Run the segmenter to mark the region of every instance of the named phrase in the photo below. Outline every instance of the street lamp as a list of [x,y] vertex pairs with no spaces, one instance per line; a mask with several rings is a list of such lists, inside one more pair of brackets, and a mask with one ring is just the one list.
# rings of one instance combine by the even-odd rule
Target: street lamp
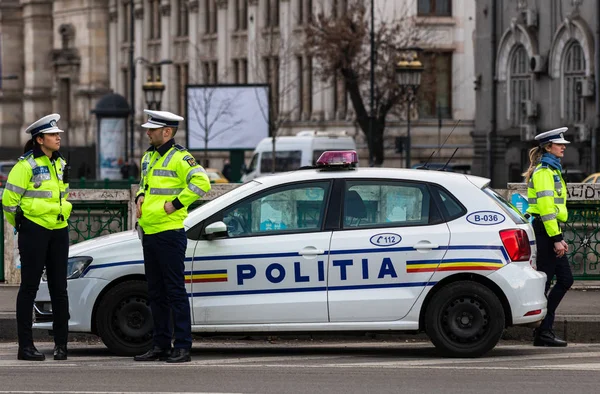
[[149,76],[147,82],[143,84],[142,88],[144,92],[145,98],[146,103],[148,108],[152,110],[160,110],[161,107],[162,95],[165,89],[165,85],[160,81],[160,76],[156,76],[156,78],[152,78],[152,76]]
[[411,113],[412,105],[416,97],[417,91],[421,83],[421,76],[424,68],[417,55],[419,50],[415,49],[404,53],[400,61],[396,67],[396,72],[397,82],[399,85],[405,92],[407,99],[407,129],[406,152],[406,168],[410,168],[411,162],[411,137],[410,133],[411,121]]

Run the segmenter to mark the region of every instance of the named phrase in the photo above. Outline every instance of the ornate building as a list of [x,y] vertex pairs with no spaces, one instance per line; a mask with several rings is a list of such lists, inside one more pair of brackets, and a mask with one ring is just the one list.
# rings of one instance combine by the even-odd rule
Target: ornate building
[[[162,108],[186,115],[185,85],[212,83],[270,83],[275,94],[280,95],[281,111],[291,114],[279,134],[291,134],[308,129],[344,129],[355,135],[362,157],[366,157],[366,143],[354,120],[352,109],[341,80],[322,81],[313,75],[314,60],[302,52],[303,24],[310,23],[313,11],[340,14],[345,10],[346,0],[16,0],[1,0],[0,5],[0,49],[2,73],[18,75],[19,79],[4,81],[0,95],[0,146],[18,151],[28,137],[22,132],[27,125],[42,115],[55,111],[62,114],[60,125],[67,130],[63,145],[75,155],[90,158],[95,152],[97,129],[95,116],[91,112],[100,97],[111,91],[123,95],[131,103],[133,92],[136,126],[142,121],[144,104],[142,86],[148,77],[160,76],[165,85]],[[404,0],[410,12],[417,15],[418,26],[431,32],[432,39],[425,45],[424,61],[426,68],[419,105],[419,119],[412,124],[412,159],[414,163],[424,161],[447,136],[456,120],[461,120],[441,154],[433,161],[445,161],[458,146],[456,161],[470,162],[473,151],[471,133],[474,118],[473,63],[474,0]],[[406,134],[406,123],[397,118],[387,123],[385,165],[400,167],[404,162],[400,153],[395,152],[395,138]],[[144,133],[134,133],[136,157],[145,147]],[[398,2],[375,0],[376,9],[384,12]],[[217,166],[226,153],[213,153]],[[134,60],[134,74],[130,68],[130,55]],[[185,130],[180,131],[178,139],[185,138]]]
[[600,3],[592,0],[549,0],[542,5],[534,0],[483,0],[477,2],[476,54],[477,110],[474,139],[476,152],[474,163],[484,176],[491,176],[495,185],[522,181],[521,173],[528,167],[528,150],[535,145],[533,138],[537,133],[563,126],[570,127],[566,137],[571,142],[562,165],[567,171],[589,173],[598,169],[597,139],[600,111],[600,99],[598,95],[598,48],[600,29]]

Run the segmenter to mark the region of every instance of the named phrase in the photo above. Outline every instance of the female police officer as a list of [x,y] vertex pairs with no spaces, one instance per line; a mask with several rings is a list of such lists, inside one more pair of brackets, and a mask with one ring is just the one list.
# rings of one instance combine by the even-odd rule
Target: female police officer
[[[567,245],[563,238],[558,222],[565,222],[568,217],[566,205],[566,185],[561,175],[562,168],[560,160],[564,155],[564,151],[569,141],[564,139],[563,134],[568,128],[560,128],[539,134],[535,138],[540,144],[529,151],[530,165],[528,170],[523,174],[528,184],[528,198],[529,206],[526,212],[534,217],[533,226],[536,238],[537,250],[537,269],[547,274],[546,288],[547,300],[547,314],[540,326],[534,333],[534,346],[555,346],[562,347],[567,346],[567,342],[557,337],[552,330],[556,310],[560,302],[573,283],[573,279],[569,263],[566,256]],[[552,280],[556,274],[556,283],[548,294]]]
[[18,244],[21,261],[21,283],[17,298],[17,322],[19,349],[17,359],[41,361],[46,357],[35,348],[32,335],[32,311],[41,276],[45,265],[53,312],[54,352],[54,360],[65,360],[67,356],[67,342],[69,313],[67,289],[67,264],[69,243],[67,221],[71,212],[71,205],[66,199],[68,191],[68,176],[65,172],[66,163],[59,152],[62,131],[57,126],[60,115],[52,114],[39,119],[25,130],[33,137],[25,146],[25,153],[10,172],[2,199],[3,211],[9,223],[13,225],[18,232]]

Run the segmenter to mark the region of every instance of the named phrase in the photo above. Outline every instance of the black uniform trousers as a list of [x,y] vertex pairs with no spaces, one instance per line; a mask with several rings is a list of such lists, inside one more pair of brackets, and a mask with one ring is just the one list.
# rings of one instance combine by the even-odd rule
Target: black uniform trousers
[[[545,228],[541,219],[536,217],[533,222],[533,226],[536,237],[537,253],[537,270],[543,272],[547,275],[546,288],[545,288],[547,300],[547,314],[540,326],[540,330],[551,330],[554,323],[556,309],[566,293],[573,284],[573,278],[570,266],[566,254],[561,257],[557,257],[554,247],[554,243],[547,234]],[[556,282],[550,291],[551,282],[556,275]]]
[[187,243],[187,239],[184,229],[179,230],[170,230],[143,236],[143,245],[145,273],[148,284],[149,299],[154,323],[154,331],[153,335],[154,345],[164,349],[171,348],[171,342],[174,337],[173,348],[191,349],[192,345],[190,304],[185,286],[184,262]]
[[31,221],[24,217],[18,235],[18,245],[21,262],[21,283],[17,297],[16,310],[18,337],[19,347],[33,346],[32,325],[32,314],[34,302],[44,268],[45,266],[52,307],[54,340],[56,345],[67,345],[68,331],[69,309],[67,287],[67,266],[69,246],[68,228],[50,230]]

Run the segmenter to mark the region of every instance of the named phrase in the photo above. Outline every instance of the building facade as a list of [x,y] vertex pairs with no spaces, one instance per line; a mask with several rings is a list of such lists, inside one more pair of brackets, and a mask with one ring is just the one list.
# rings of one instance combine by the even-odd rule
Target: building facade
[[[146,144],[145,134],[137,128],[142,121],[145,104],[142,86],[148,78],[159,76],[166,87],[161,108],[186,115],[186,84],[225,84],[270,83],[274,91],[280,94],[280,111],[289,115],[277,135],[291,135],[306,129],[346,130],[356,138],[362,160],[368,156],[364,137],[355,121],[351,103],[346,94],[342,81],[334,77],[324,82],[313,74],[314,60],[302,52],[303,25],[311,22],[312,14],[319,11],[341,15],[346,10],[346,0],[4,0],[0,4],[1,73],[18,75],[20,79],[4,81],[0,98],[0,145],[18,150],[26,142],[25,127],[42,115],[55,111],[62,114],[61,125],[67,131],[63,145],[75,151],[93,153],[97,142],[96,119],[91,112],[100,97],[109,92],[116,92],[134,102],[136,131],[134,135],[135,156],[139,157]],[[472,132],[475,118],[474,59],[475,0],[403,0],[401,9],[416,16],[418,28],[426,30],[428,39],[423,43],[423,61],[426,68],[418,102],[418,114],[412,122],[412,163],[424,162],[446,138],[456,122],[461,120],[443,149],[431,161],[446,161],[458,147],[454,162],[470,162],[473,154]],[[396,138],[406,135],[407,122],[398,117],[392,117],[387,124],[385,146],[385,166],[404,167],[403,153],[396,152]],[[395,14],[399,3],[389,0],[374,0],[377,15]],[[219,166],[226,153],[213,152],[214,166]],[[186,131],[181,129],[176,138],[184,141]],[[135,62],[133,75],[130,66],[131,55]]]
[[474,168],[478,169],[480,174],[491,177],[495,185],[522,181],[521,173],[528,167],[528,150],[534,146],[534,136],[541,132],[564,126],[570,129],[564,137],[573,142],[567,150],[562,164],[566,171],[590,173],[598,170],[597,134],[600,105],[598,93],[600,14],[600,3],[593,0],[550,0],[542,2],[531,0],[477,0],[477,26],[475,36],[476,107]]

